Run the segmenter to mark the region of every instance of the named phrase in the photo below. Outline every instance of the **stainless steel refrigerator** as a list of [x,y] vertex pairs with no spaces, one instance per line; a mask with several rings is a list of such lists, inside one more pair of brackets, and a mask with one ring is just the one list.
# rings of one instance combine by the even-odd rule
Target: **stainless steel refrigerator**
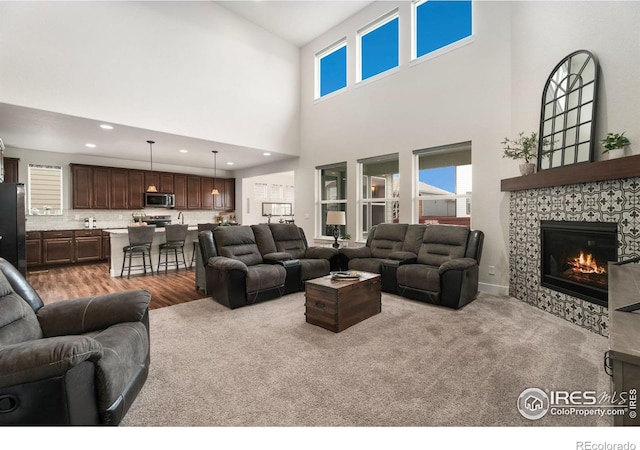
[[21,183],[0,183],[0,256],[11,263],[26,277],[26,244],[25,221],[25,186]]

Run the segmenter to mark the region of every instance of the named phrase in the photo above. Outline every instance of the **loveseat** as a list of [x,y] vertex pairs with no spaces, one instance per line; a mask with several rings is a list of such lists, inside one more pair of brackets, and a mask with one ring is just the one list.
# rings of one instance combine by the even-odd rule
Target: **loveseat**
[[14,266],[0,257],[0,425],[118,425],[129,409],[147,379],[150,359],[148,307],[151,295],[147,290],[135,290],[59,302],[44,305],[40,297]]
[[344,248],[340,249],[345,269],[381,273],[382,290],[409,298],[452,308],[460,308],[474,299],[478,290],[478,275],[484,237],[483,232],[456,225],[439,225],[379,224],[371,229],[365,246],[358,248]]
[[301,290],[305,280],[328,275],[333,268],[337,270],[338,260],[338,251],[332,248],[316,247],[309,247],[302,229],[293,224],[261,224],[249,226],[217,227],[214,231],[199,231],[199,241],[204,263],[207,292],[218,302],[231,309],[254,303],[279,297],[285,294]]

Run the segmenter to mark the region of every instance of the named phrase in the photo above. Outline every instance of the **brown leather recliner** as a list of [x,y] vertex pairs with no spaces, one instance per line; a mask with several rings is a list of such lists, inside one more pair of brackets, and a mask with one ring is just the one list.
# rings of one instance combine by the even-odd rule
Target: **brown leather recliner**
[[0,425],[118,425],[145,383],[148,373],[150,360],[148,308],[151,294],[144,289],[65,301],[44,305],[42,300],[25,278],[7,261],[0,257]]

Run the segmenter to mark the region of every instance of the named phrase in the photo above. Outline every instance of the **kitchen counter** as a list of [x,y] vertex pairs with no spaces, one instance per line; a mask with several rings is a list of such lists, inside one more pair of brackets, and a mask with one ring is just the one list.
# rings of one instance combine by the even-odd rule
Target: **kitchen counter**
[[[110,234],[110,246],[111,250],[110,259],[110,275],[113,277],[120,277],[124,258],[123,248],[129,244],[127,228],[112,228],[102,230]],[[184,247],[185,260],[189,268],[195,247],[193,243],[197,241],[198,229],[197,225],[189,225]],[[159,249],[159,245],[166,242],[164,228],[160,227],[155,229],[155,234],[151,248],[151,260],[154,272],[156,271],[158,265]],[[144,273],[142,268],[137,269],[131,268],[131,275],[140,274]],[[134,257],[132,261],[132,265],[136,265],[141,264],[141,258]],[[175,271],[175,265],[171,269],[171,264],[169,264],[169,271]],[[173,254],[169,254],[169,260],[171,262]],[[148,270],[146,275],[151,276],[151,274]],[[181,264],[179,269],[184,270]],[[164,272],[164,266],[161,271]],[[179,259],[182,264],[181,258]]]

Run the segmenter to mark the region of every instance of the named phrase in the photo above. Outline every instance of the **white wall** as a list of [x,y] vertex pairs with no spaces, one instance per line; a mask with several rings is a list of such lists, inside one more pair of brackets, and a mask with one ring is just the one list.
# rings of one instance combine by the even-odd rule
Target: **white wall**
[[299,150],[299,49],[212,2],[0,2],[1,29],[0,36],[0,102],[40,109],[147,129],[297,155]]
[[[478,2],[474,4],[474,42],[422,64],[410,64],[410,2],[379,2],[369,7],[302,49],[302,110],[301,131],[302,141],[300,169],[296,171],[296,216],[302,213],[300,205],[310,205],[315,203],[315,166],[343,161],[348,162],[348,233],[356,236],[356,160],[361,158],[398,152],[400,163],[400,222],[412,222],[414,203],[412,199],[412,151],[466,141],[472,141],[473,183],[473,227],[485,231],[486,237],[481,276],[483,283],[508,286],[508,261],[502,229],[509,223],[497,221],[503,196],[499,191],[499,169],[502,165],[499,143],[510,128],[510,4],[502,2]],[[399,8],[401,36],[400,68],[397,72],[376,81],[354,85],[356,31],[394,8]],[[348,87],[346,91],[317,102],[313,99],[315,53],[345,36],[348,44]],[[498,276],[488,276],[487,265],[499,266]],[[313,229],[304,228],[308,236],[314,236]]]
[[[248,225],[266,223],[269,218],[262,216],[262,202],[289,203],[286,199],[271,198],[270,194],[272,185],[276,185],[295,188],[295,184],[294,172],[285,172],[274,173],[253,177],[247,177],[241,180],[243,188],[242,191],[244,194],[242,198],[241,208],[237,206],[236,210],[242,209],[242,225]],[[267,189],[267,198],[256,198],[254,194],[254,185],[258,183],[265,185]],[[277,222],[281,217],[272,217],[272,222]],[[292,219],[288,216],[281,219]],[[291,202],[295,206],[295,200]]]

